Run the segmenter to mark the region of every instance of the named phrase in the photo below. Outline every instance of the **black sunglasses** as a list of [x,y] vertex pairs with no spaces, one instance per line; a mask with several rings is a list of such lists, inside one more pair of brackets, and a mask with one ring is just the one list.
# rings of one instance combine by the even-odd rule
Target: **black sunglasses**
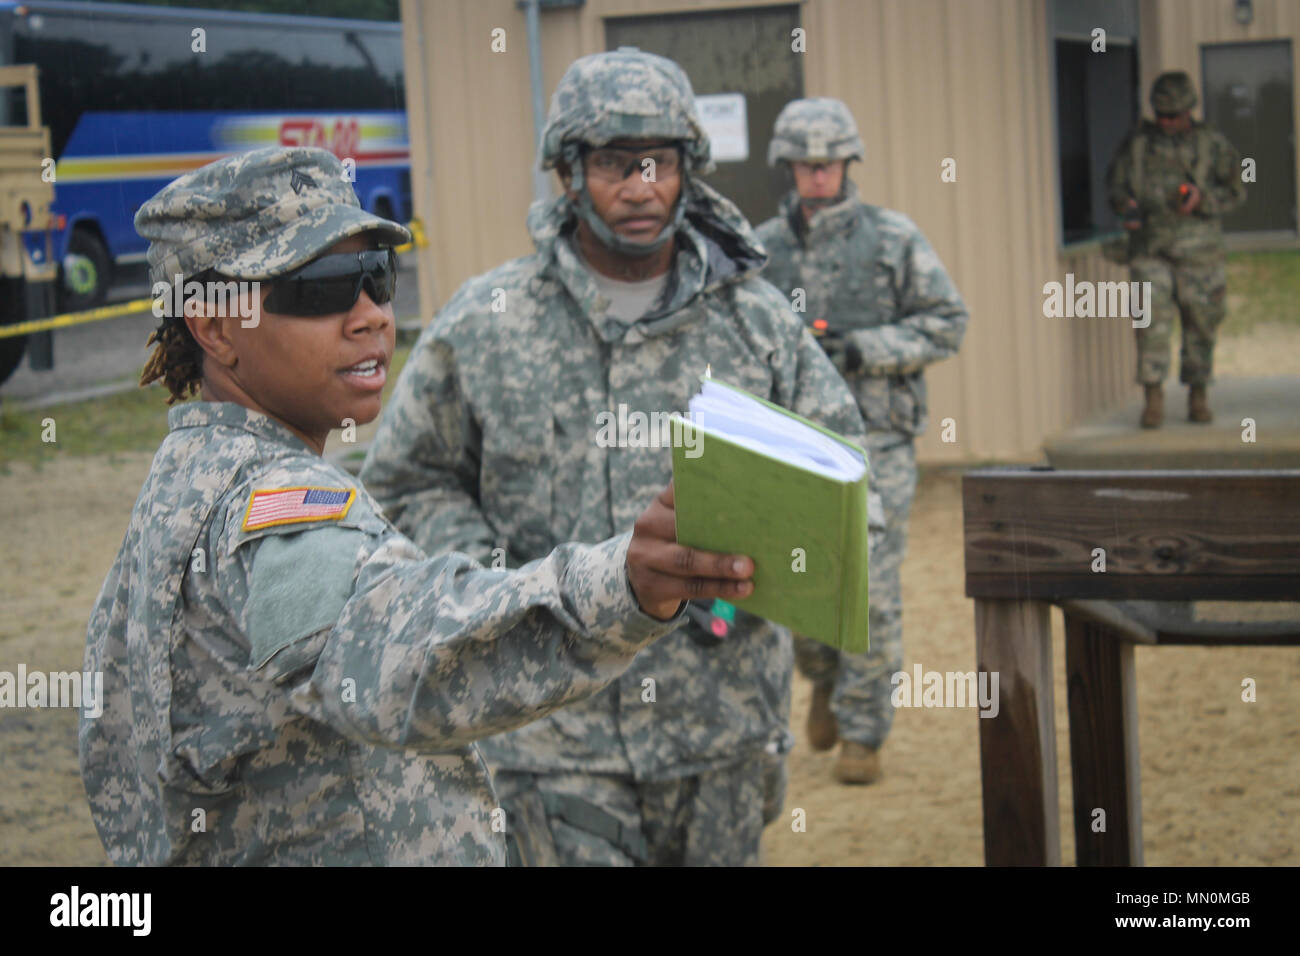
[[394,295],[396,282],[396,256],[391,248],[334,254],[323,256],[284,276],[269,280],[271,289],[263,308],[275,313],[294,316],[320,316],[346,312],[356,303],[364,287],[375,304],[381,305],[390,301]]

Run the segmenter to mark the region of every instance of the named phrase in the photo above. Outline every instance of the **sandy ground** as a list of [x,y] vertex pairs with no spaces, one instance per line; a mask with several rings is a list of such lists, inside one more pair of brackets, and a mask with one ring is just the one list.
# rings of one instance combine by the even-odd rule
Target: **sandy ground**
[[[1296,757],[1300,744],[1300,656],[1295,649],[1158,648],[1137,650],[1145,850],[1148,864],[1300,864],[1300,780]],[[834,754],[812,754],[801,738],[809,686],[797,681],[793,719],[800,742],[790,757],[791,778],[784,819],[768,828],[765,855],[770,864],[982,864],[977,712],[969,709],[901,709],[884,753],[885,779],[869,788],[843,788],[829,777]],[[108,459],[70,459],[36,469],[16,464],[0,480],[0,608],[0,670],[72,670],[80,668],[86,619],[118,546],[151,456],[144,453]],[[75,711],[0,709],[0,864],[101,864],[106,861],[92,825],[76,766]],[[927,670],[971,670],[974,665],[973,609],[962,593],[959,473],[937,469],[924,472],[912,521],[912,540],[904,572],[907,669],[918,662]],[[1062,848],[1066,863],[1074,861],[1062,649],[1058,623],[1055,653]],[[1239,686],[1246,675],[1258,679],[1258,702],[1241,703]],[[794,807],[806,811],[807,832],[794,833],[789,823]]]
[[[0,479],[0,528],[5,529],[0,551],[0,670],[12,672],[23,662],[31,672],[81,670],[87,620],[104,578],[113,562],[152,456],[140,453],[109,458],[60,459],[39,469],[16,463]],[[77,710],[0,708],[0,864],[44,864],[83,865],[108,863],[91,820],[77,765]]]
[[[1136,659],[1145,862],[1150,865],[1300,864],[1300,724],[1300,655],[1295,648],[1162,648],[1137,648]],[[766,859],[771,864],[983,865],[983,845],[977,710],[901,708],[882,753],[883,779],[869,787],[842,787],[831,776],[835,753],[812,754],[802,732],[811,687],[796,677],[792,722],[800,742],[791,756],[785,819],[770,825],[765,838]],[[910,544],[903,572],[905,670],[970,671],[975,667],[973,603],[963,597],[960,474],[951,470],[923,470],[912,518]],[[1059,611],[1052,611],[1062,859],[1067,865],[1075,862],[1062,625]],[[1259,690],[1256,703],[1241,702],[1241,679],[1255,676]],[[790,821],[795,808],[806,810],[807,832],[794,832]]]

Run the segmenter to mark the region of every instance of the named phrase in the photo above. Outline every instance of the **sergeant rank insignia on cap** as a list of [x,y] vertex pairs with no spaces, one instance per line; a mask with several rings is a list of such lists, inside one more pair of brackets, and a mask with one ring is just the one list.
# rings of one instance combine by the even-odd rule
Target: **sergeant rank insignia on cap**
[[285,489],[261,489],[253,491],[241,530],[246,532],[283,524],[343,519],[356,496],[356,488],[297,487]]
[[290,186],[297,195],[301,195],[303,188],[309,187],[314,188],[319,188],[318,183],[310,176],[295,169],[291,172]]

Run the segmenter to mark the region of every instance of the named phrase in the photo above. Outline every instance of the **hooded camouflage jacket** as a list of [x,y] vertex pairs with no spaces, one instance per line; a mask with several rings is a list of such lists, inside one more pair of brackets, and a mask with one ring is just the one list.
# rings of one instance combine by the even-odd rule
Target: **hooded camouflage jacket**
[[845,183],[846,198],[804,221],[797,193],[792,191],[782,201],[780,213],[757,228],[757,235],[771,259],[763,275],[797,305],[795,289],[804,290],[804,314],[809,322],[821,318],[862,356],[862,365],[845,376],[861,407],[872,442],[891,441],[890,433],[912,436],[922,435],[929,421],[923,367],[957,353],[969,318],[967,309],[936,253],[912,221],[902,213],[864,203],[858,197],[855,183]]
[[[362,478],[398,526],[428,550],[454,548],[488,561],[496,548],[513,563],[534,558],[563,541],[601,541],[614,528],[627,527],[671,478],[671,449],[630,434],[635,416],[685,410],[709,364],[715,379],[739,386],[861,442],[862,420],[844,383],[778,291],[756,275],[764,260],[748,224],[732,204],[702,183],[688,179],[686,219],[676,238],[676,263],[659,305],[635,323],[616,322],[566,235],[575,221],[567,198],[533,204],[528,223],[538,251],[467,282],[423,332],[396,386],[362,471]],[[481,746],[495,769],[633,774],[638,779],[673,778],[736,762],[772,744],[786,749],[792,651],[789,631],[740,612],[733,633],[719,646],[703,646],[684,628],[641,654],[620,680],[595,697]],[[600,441],[601,423],[625,418],[630,428],[615,441]]]
[[[1241,156],[1228,140],[1216,130],[1197,122],[1183,133],[1165,134],[1156,123],[1144,119],[1116,153],[1107,173],[1107,196],[1114,212],[1123,215],[1130,197],[1136,200],[1143,225],[1132,238],[1131,256],[1158,255],[1181,257],[1223,254],[1221,219],[1246,199],[1246,187],[1241,178]],[[1180,202],[1179,187],[1185,183],[1195,184],[1203,193],[1197,208],[1185,216],[1176,210]]]
[[[472,740],[520,725],[602,686],[623,669],[639,649],[681,622],[657,622],[640,612],[625,579],[626,535],[595,546],[567,546],[511,576],[478,568],[461,554],[428,560],[388,523],[364,489],[277,422],[233,403],[197,403],[176,407],[88,626],[85,669],[103,673],[105,706],[99,718],[82,718],[79,740],[81,770],[96,827],[114,864],[503,864],[505,849],[488,774]],[[267,491],[316,489],[315,520]]]

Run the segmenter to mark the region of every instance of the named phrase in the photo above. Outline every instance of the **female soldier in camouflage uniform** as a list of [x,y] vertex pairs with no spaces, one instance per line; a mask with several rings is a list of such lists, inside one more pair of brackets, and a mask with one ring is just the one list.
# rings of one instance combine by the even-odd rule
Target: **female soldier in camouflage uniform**
[[176,180],[143,206],[136,217],[155,281],[213,275],[257,282],[237,293],[240,316],[195,296],[160,328],[144,382],[163,377],[175,402],[200,389],[202,402],[177,405],[89,624],[85,670],[103,673],[106,705],[100,718],[82,718],[79,761],[94,820],[111,859],[118,864],[504,863],[506,826],[473,740],[521,725],[594,692],[621,673],[638,651],[682,623],[675,615],[686,593],[746,594],[753,585],[684,575],[683,565],[720,578],[744,578],[750,562],[677,547],[668,492],[640,517],[636,532],[590,546],[565,545],[515,573],[493,573],[460,554],[429,560],[390,525],[363,487],[321,456],[330,429],[375,418],[395,337],[391,304],[396,262],[389,246],[410,239],[404,227],[363,213],[337,159],[322,150],[269,148],[222,160]]

